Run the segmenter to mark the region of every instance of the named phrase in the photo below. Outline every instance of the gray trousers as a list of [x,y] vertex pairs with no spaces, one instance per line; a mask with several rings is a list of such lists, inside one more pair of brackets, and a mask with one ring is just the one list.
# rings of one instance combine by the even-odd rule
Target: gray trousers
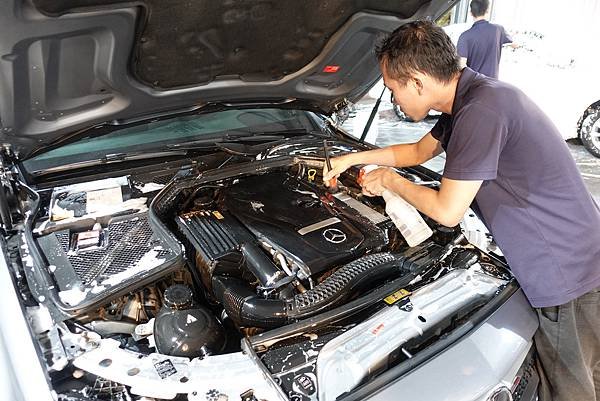
[[535,336],[536,347],[538,354],[538,369],[541,381],[539,397],[540,401],[600,401],[600,287],[574,300],[559,306],[536,309],[540,322],[540,326]]

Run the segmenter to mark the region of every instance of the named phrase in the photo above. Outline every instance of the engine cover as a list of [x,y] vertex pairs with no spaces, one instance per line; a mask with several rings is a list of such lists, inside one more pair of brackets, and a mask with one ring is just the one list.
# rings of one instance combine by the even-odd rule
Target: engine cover
[[226,190],[224,200],[229,212],[243,224],[260,240],[268,243],[307,270],[313,275],[329,269],[334,265],[343,263],[369,252],[382,249],[388,242],[386,232],[357,211],[329,194],[322,188],[315,185],[311,185],[284,172],[276,172],[265,175],[245,178]]

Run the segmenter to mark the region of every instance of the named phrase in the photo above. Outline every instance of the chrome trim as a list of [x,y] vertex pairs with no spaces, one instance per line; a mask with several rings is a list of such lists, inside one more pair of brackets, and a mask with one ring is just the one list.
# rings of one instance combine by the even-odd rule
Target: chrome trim
[[333,217],[310,225],[302,228],[297,231],[299,235],[304,235],[318,230],[325,227],[341,222],[337,217]]
[[385,221],[390,218],[371,208],[345,193],[341,192],[333,195],[335,197],[350,207],[355,210],[375,224],[378,224]]

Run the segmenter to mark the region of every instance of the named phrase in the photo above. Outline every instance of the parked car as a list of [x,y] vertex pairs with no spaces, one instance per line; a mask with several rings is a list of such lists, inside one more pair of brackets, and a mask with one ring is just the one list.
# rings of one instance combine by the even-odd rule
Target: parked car
[[[459,227],[445,227],[427,219],[433,237],[410,248],[385,213],[383,199],[362,196],[356,167],[341,175],[336,194],[323,187],[320,176],[328,157],[372,148],[344,133],[331,117],[364,94],[379,77],[378,65],[369,51],[377,37],[409,19],[437,18],[452,4],[445,1],[389,2],[225,2],[108,2],[81,0],[20,2],[3,0],[0,18],[0,72],[1,164],[0,351],[2,400],[136,400],[378,400],[404,398],[415,400],[535,400],[537,383],[532,342],[538,320],[501,256],[492,249],[481,223],[470,210]],[[420,185],[438,188],[440,176],[419,166],[397,171]]]
[[[386,105],[389,101],[389,106],[393,111],[397,118],[401,121],[410,122],[415,122],[403,112],[399,105],[395,103],[392,93],[386,88],[382,98],[382,105]],[[378,99],[384,89],[383,79],[380,79],[368,92],[368,96],[374,99]],[[441,113],[434,110],[430,110],[428,114],[428,118],[437,118]],[[380,105],[380,111],[385,106],[381,107]]]
[[591,153],[595,156],[600,158],[600,100],[599,100],[588,106],[579,119],[577,126],[577,130],[578,136],[582,143],[590,153]]

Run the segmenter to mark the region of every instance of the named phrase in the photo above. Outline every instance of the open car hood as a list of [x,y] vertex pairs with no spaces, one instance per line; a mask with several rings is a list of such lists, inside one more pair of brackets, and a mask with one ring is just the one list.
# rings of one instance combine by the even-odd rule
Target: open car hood
[[411,20],[438,17],[454,3],[443,0],[357,0],[309,1],[282,0],[244,1],[176,0],[172,1],[146,0],[131,2],[116,0],[35,0],[28,2],[1,0],[3,11],[0,16],[0,134],[3,145],[9,144],[16,155],[23,158],[45,147],[74,136],[80,131],[102,124],[118,124],[201,107],[213,103],[223,103],[234,106],[267,104],[307,109],[329,114],[346,101],[356,101],[378,78],[380,73],[372,49],[378,37]]

